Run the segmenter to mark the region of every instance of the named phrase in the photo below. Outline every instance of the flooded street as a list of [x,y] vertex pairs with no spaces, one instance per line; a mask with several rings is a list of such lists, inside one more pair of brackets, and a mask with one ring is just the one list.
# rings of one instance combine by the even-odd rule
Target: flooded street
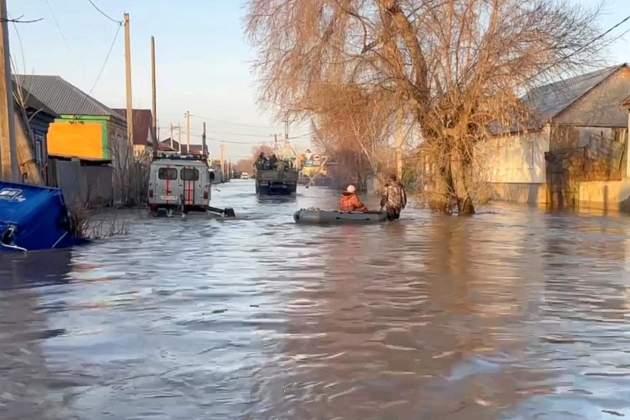
[[235,181],[214,192],[213,205],[234,207],[239,219],[222,221],[200,217],[155,219],[142,212],[120,212],[131,221],[129,235],[71,250],[0,257],[0,419],[123,419],[315,418],[588,419],[630,417],[630,219],[620,216],[553,214],[522,207],[493,207],[471,218],[444,217],[422,210],[407,210],[400,222],[385,225],[323,227],[294,225],[291,214],[299,208],[336,206],[336,193],[322,188],[298,189],[297,198],[256,199],[253,181]]

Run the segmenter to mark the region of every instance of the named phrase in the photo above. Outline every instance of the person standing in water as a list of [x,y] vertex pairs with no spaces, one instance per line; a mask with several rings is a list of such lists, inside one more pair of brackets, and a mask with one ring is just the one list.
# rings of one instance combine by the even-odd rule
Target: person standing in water
[[405,208],[407,203],[407,197],[403,186],[397,179],[396,175],[391,174],[388,178],[381,200],[381,207],[384,207],[389,221],[399,219],[401,210]]

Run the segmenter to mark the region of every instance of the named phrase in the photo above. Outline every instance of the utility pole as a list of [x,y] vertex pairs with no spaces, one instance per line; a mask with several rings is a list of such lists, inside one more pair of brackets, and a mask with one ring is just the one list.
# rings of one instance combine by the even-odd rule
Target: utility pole
[[128,140],[132,146],[133,144],[133,113],[132,96],[131,61],[131,49],[129,13],[124,13],[125,44],[125,60],[126,82],[126,102],[127,130]]
[[190,154],[191,146],[190,140],[191,138],[191,127],[190,118],[191,116],[189,111],[186,111],[185,116],[186,120],[187,132],[187,153]]
[[274,134],[274,152],[277,152],[278,146],[278,138],[277,140],[278,135],[276,134]]
[[202,139],[202,154],[206,157],[208,156],[208,152],[206,138],[206,123],[204,120],[203,124]]
[[8,26],[8,18],[6,0],[0,0],[0,17],[1,21],[0,44],[1,53],[0,58],[2,62],[0,66],[0,170],[0,179],[16,182],[20,181],[17,152],[17,147],[15,131],[15,119],[13,96],[13,88],[11,72]]
[[177,127],[178,131],[178,149],[180,156],[182,152],[182,146],[181,129],[181,125],[179,122]]
[[158,146],[157,121],[157,110],[156,87],[156,67],[155,44],[155,37],[151,35],[151,62],[152,84],[152,121],[153,143],[153,157],[157,158]]
[[175,150],[173,149],[173,145],[174,127],[172,121],[170,124],[170,146],[171,150]]
[[220,146],[220,162],[222,173],[222,180],[224,181],[226,177],[225,170],[225,163],[224,158],[225,150],[225,146],[226,145],[222,144]]

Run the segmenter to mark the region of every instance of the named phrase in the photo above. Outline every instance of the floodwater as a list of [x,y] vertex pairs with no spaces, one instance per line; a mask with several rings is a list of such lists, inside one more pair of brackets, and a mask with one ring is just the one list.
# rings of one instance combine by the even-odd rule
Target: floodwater
[[131,221],[129,235],[66,251],[0,257],[0,419],[189,419],[258,418],[515,419],[615,419],[630,416],[630,219],[622,216],[554,214],[517,206],[493,207],[471,218],[437,216],[423,210],[407,210],[400,222],[376,226],[307,227],[294,225],[291,212],[302,207],[334,207],[335,193],[321,188],[299,189],[297,198],[257,201],[252,181],[235,181],[214,193],[213,205],[234,206],[239,220],[223,221],[200,217],[154,219],[141,212],[119,213]]

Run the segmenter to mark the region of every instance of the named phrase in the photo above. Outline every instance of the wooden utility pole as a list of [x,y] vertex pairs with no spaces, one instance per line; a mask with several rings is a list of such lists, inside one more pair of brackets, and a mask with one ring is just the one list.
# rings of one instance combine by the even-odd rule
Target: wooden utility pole
[[170,124],[170,146],[171,150],[175,150],[173,149],[173,145],[174,127],[172,121]]
[[222,144],[220,146],[220,162],[222,174],[222,181],[225,181],[226,176],[225,171],[225,163],[224,158],[225,150],[225,146],[226,145]]
[[156,68],[155,45],[155,40],[154,36],[151,36],[151,62],[152,84],[152,120],[153,142],[153,158],[157,157],[158,147],[157,122],[157,114],[156,91]]
[[186,116],[187,136],[187,154],[192,154],[190,153],[191,147],[191,141],[190,143],[191,137],[191,129],[190,118],[191,116],[189,111],[186,111],[185,118]]
[[0,58],[2,62],[0,65],[0,172],[0,178],[8,181],[19,182],[20,178],[17,153],[17,148],[15,132],[15,120],[12,77],[11,73],[8,25],[8,18],[6,0],[0,0],[0,17],[1,21],[0,40],[0,47],[1,51]]
[[133,146],[133,116],[132,93],[131,55],[130,25],[129,14],[125,12],[124,17],[125,41],[125,60],[126,82],[126,106],[127,128],[127,134],[129,143]]
[[206,123],[204,120],[203,124],[202,139],[202,154],[207,157],[208,155],[207,143],[206,138]]

